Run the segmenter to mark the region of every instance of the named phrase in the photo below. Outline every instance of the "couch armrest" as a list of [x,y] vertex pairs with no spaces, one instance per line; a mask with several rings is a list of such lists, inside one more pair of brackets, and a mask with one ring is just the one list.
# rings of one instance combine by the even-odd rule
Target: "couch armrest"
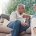
[[1,26],[0,27],[0,33],[4,33],[8,34],[12,31],[10,30],[14,30],[12,29],[7,27]]
[[11,15],[2,14],[1,13],[1,17],[7,19],[9,22],[10,16]]

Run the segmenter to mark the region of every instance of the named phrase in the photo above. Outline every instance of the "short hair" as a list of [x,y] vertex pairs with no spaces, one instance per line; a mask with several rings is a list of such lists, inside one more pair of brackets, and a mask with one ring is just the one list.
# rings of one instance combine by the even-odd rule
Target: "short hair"
[[23,4],[18,4],[17,8],[17,10],[19,6],[23,6],[25,9],[25,5]]

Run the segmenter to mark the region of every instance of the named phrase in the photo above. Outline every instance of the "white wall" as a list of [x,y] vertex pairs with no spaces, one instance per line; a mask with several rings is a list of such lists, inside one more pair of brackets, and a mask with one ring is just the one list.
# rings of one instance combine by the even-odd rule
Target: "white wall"
[[4,1],[0,0],[0,16],[2,13],[2,2]]

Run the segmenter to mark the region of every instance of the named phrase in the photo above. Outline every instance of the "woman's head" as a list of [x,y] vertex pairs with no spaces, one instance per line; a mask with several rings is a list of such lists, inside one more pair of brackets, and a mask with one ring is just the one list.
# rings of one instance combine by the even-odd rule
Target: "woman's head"
[[36,4],[34,4],[34,11],[36,11]]
[[25,5],[21,4],[18,4],[17,9],[19,13],[23,13],[25,8]]

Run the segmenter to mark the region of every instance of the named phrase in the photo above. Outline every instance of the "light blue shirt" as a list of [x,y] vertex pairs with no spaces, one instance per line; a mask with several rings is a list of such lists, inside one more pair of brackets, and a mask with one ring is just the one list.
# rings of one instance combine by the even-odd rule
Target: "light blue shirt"
[[32,18],[36,18],[36,11],[33,16],[32,17]]
[[36,14],[32,16],[32,18],[36,18]]

